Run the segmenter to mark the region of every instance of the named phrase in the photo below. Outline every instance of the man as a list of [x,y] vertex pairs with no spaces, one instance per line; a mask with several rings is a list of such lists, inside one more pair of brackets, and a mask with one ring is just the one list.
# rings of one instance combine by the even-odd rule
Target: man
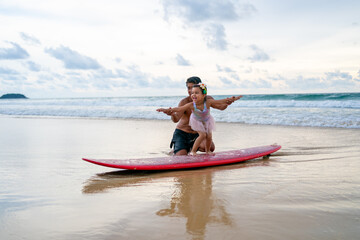
[[[193,131],[189,125],[189,121],[191,113],[187,111],[182,114],[180,113],[172,112],[171,109],[165,114],[169,115],[174,123],[178,123],[174,132],[170,147],[171,149],[174,145],[174,155],[187,155],[190,151],[195,141],[198,136],[197,132]],[[188,96],[181,100],[178,105],[179,107],[191,102],[192,102],[191,95],[191,91],[192,87],[196,84],[201,83],[201,79],[195,76],[187,79],[186,84],[187,89],[188,93]],[[225,108],[232,103],[231,99],[227,104],[222,104],[214,108],[221,110],[227,109]],[[205,151],[205,140],[200,145],[198,151]],[[215,150],[215,146],[213,141],[209,150],[213,152]],[[212,99],[212,97],[208,95],[207,98]]]

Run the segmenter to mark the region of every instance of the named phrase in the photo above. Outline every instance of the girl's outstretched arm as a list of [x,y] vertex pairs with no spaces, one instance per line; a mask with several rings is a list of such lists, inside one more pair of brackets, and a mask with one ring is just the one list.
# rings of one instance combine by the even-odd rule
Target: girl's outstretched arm
[[217,100],[213,99],[210,100],[210,107],[214,107],[220,104],[225,104],[229,105],[243,97],[242,95],[238,96],[234,96],[227,98]]
[[[219,110],[223,110],[222,111],[226,109],[232,102],[228,104],[224,103],[226,104],[219,104],[215,103],[211,106],[214,108]],[[213,99],[214,98],[208,95],[206,98],[208,102],[209,99]]]
[[168,108],[160,108],[155,111],[166,113],[164,114],[170,115],[174,112],[181,113],[183,114],[186,110],[190,110],[192,106],[192,103],[187,103],[189,104],[186,104],[180,107]]

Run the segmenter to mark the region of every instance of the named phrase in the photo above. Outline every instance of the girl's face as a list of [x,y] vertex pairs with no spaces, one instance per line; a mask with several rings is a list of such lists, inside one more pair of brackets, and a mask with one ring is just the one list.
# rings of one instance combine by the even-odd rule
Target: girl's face
[[202,93],[202,90],[198,87],[194,87],[193,89],[192,87],[192,92],[191,97],[194,102],[198,104],[199,103],[203,103],[204,99],[206,95]]

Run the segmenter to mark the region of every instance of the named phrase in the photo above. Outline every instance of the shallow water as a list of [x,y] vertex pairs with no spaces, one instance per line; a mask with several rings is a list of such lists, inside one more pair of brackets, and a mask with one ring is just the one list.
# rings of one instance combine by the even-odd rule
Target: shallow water
[[10,118],[2,117],[0,123],[0,239],[223,239],[358,239],[360,232],[360,203],[359,178],[360,131],[347,129],[287,127],[218,123],[214,138],[218,151],[278,143],[284,147],[270,158],[254,160],[239,164],[181,171],[149,172],[143,171],[139,172],[118,170],[94,165],[81,161],[81,157],[106,158],[145,157],[163,156],[167,152],[174,125],[168,121],[65,119],[41,118]]

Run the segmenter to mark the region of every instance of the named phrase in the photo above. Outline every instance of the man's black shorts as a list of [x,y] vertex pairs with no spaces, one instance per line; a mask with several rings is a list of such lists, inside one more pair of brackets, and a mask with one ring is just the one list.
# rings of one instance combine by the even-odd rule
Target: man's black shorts
[[175,129],[172,140],[170,146],[170,148],[172,148],[174,144],[174,154],[183,149],[184,149],[188,152],[190,152],[191,148],[192,148],[194,143],[196,139],[199,135],[198,133],[188,133],[183,131],[179,129]]

